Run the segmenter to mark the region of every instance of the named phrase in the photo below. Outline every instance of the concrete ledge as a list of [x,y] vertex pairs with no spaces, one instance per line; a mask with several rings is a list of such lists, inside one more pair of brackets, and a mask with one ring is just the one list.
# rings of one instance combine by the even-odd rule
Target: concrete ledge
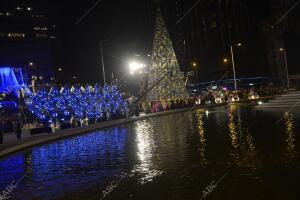
[[72,128],[58,131],[54,133],[48,133],[40,134],[36,136],[32,136],[28,138],[24,139],[19,143],[15,142],[7,145],[3,144],[2,145],[2,149],[0,152],[0,157],[3,157],[21,150],[37,145],[43,144],[52,141],[62,139],[68,137],[74,136],[101,129],[105,128],[119,125],[127,123],[146,119],[166,115],[197,109],[202,107],[196,107],[198,108],[192,107],[194,108],[186,108],[168,111],[144,115],[142,116],[116,120],[108,121],[90,125],[85,127]]

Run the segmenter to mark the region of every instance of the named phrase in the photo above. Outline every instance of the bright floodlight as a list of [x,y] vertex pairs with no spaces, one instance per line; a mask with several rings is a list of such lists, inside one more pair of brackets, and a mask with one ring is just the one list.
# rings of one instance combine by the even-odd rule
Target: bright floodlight
[[135,71],[143,67],[143,65],[135,62],[131,62],[133,63],[130,63],[129,68],[130,66],[130,70]]
[[133,74],[137,71],[139,71],[140,73],[142,72],[143,74],[143,70],[141,69],[146,68],[146,65],[142,63],[132,62],[129,64],[130,72],[132,74]]

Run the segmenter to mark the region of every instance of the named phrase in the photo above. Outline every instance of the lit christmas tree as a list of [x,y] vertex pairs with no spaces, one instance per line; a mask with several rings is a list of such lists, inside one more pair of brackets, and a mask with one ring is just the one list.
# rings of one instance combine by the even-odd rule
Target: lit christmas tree
[[158,7],[157,12],[155,30],[152,51],[152,62],[150,66],[150,72],[148,86],[148,90],[150,90],[147,95],[147,101],[165,100],[172,99],[183,99],[187,97],[187,93],[185,85],[183,79],[180,74],[180,70],[170,37],[165,26],[165,23],[162,17],[160,9]]

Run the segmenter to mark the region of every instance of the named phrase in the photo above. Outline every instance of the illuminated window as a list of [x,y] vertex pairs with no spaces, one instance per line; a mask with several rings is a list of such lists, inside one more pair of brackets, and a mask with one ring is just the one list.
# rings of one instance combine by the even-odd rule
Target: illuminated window
[[8,33],[8,37],[17,38],[25,38],[26,35],[23,33]]
[[36,37],[43,38],[47,38],[48,36],[48,34],[35,34]]
[[34,30],[39,31],[47,31],[49,29],[46,27],[34,27]]

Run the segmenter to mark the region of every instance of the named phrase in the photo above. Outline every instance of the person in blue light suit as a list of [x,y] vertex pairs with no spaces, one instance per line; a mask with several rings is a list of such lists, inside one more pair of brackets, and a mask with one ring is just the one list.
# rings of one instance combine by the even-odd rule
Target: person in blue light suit
[[50,124],[49,120],[56,121],[61,121],[61,123],[66,123],[63,121],[73,119],[72,121],[85,121],[85,125],[88,118],[88,122],[98,122],[103,116],[104,113],[107,121],[112,118],[119,118],[126,115],[127,105],[121,94],[115,85],[111,86],[105,85],[102,90],[97,84],[94,88],[88,86],[85,88],[78,86],[70,88],[66,87],[60,90],[56,87],[52,87],[48,94],[43,87],[35,94],[28,95],[32,103],[27,106],[35,116],[41,121]]

